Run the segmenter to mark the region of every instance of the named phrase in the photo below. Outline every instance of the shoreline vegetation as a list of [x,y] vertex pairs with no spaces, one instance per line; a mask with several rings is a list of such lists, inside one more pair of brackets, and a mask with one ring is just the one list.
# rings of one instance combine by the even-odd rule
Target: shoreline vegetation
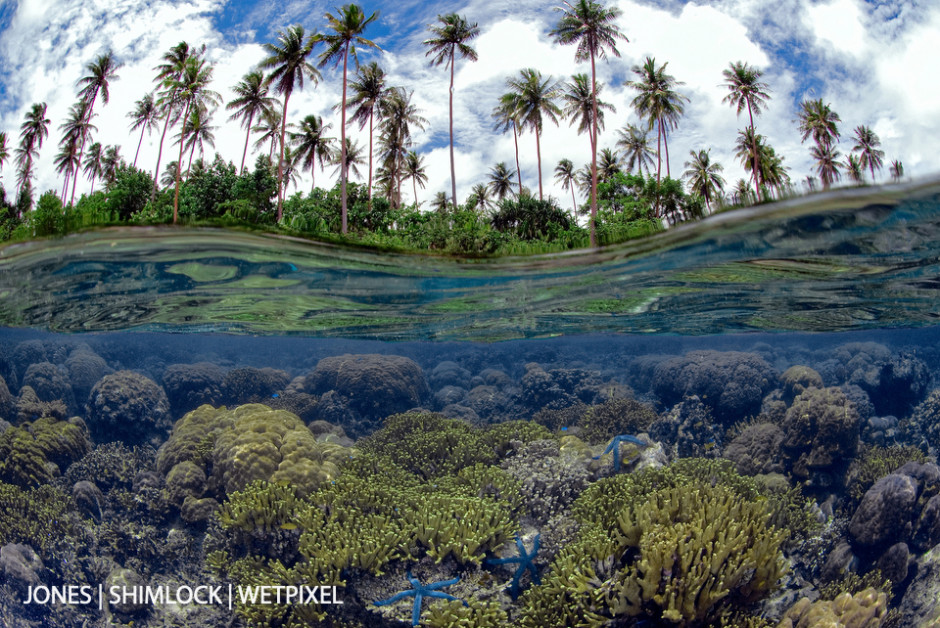
[[[516,148],[515,167],[499,161],[461,204],[457,196],[454,163],[453,75],[456,62],[473,63],[478,57],[470,42],[480,33],[477,24],[453,13],[428,26],[427,55],[432,66],[444,66],[450,76],[451,195],[440,191],[425,210],[416,198],[427,182],[424,156],[414,151],[413,131],[426,129],[428,122],[411,100],[414,92],[403,86],[389,86],[384,70],[375,61],[359,66],[357,50],[379,48],[363,34],[378,12],[368,17],[358,5],[348,4],[327,16],[328,32],[308,34],[299,24],[279,33],[276,43],[264,44],[267,56],[232,89],[236,97],[224,105],[247,132],[240,167],[217,154],[209,161],[205,149],[215,147],[213,118],[224,103],[212,86],[213,68],[205,49],[182,42],[168,51],[155,69],[154,87],[127,116],[133,133],[141,131],[133,161],[129,164],[118,147],[94,142],[96,104],[106,105],[121,65],[110,50],[86,66],[88,74],[77,81],[78,99],[59,129],[63,133],[54,163],[64,182],[61,191],[48,190],[34,200],[34,166],[50,128],[45,103],[35,103],[24,118],[17,147],[0,131],[0,173],[13,156],[17,186],[10,199],[0,183],[0,243],[60,235],[102,226],[177,224],[242,228],[386,250],[480,256],[540,254],[612,244],[649,235],[732,208],[772,202],[829,189],[841,181],[857,187],[874,183],[886,160],[877,135],[865,124],[854,128],[851,151],[843,159],[839,149],[841,118],[821,99],[801,102],[795,127],[810,146],[816,173],[796,183],[783,159],[754,126],[770,98],[771,86],[761,81],[762,71],[738,60],[723,71],[724,101],[749,123],[738,135],[735,154],[751,177],[727,185],[708,147],[690,151],[680,178],[672,177],[668,146],[669,133],[679,126],[689,99],[664,64],[651,57],[631,68],[634,79],[625,83],[637,93],[629,106],[640,122],[623,126],[614,147],[598,147],[598,132],[616,105],[602,101],[603,84],[594,79],[596,61],[621,56],[617,46],[629,43],[617,26],[620,10],[589,0],[581,0],[558,9],[562,16],[550,34],[556,44],[575,46],[575,60],[591,64],[591,72],[558,81],[530,67],[506,79],[507,91],[493,107],[494,132],[513,132]],[[540,143],[545,123],[567,121],[588,137],[593,162],[577,169],[569,158],[554,166],[554,180],[571,193],[571,204],[544,195]],[[315,114],[288,121],[288,102],[293,90],[317,85],[326,66],[342,67],[341,138],[327,137],[334,124]],[[538,167],[538,193],[524,186],[518,157],[520,136],[534,133]],[[336,181],[326,189],[313,184],[309,193],[295,191],[305,171],[315,176],[316,167],[335,166]],[[156,167],[152,171],[137,165],[144,134],[162,133]],[[367,149],[345,136],[352,123],[370,131]],[[75,199],[78,176],[89,178],[92,191]],[[895,159],[887,170],[895,182],[904,176],[903,164]],[[172,129],[171,159],[160,172],[164,145]],[[245,167],[251,140],[258,154],[252,167]]]

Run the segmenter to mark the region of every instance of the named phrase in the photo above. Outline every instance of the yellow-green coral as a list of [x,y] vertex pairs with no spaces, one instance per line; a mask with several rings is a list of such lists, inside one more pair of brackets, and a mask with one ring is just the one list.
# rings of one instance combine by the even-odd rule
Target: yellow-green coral
[[482,435],[483,441],[491,447],[499,456],[503,456],[510,451],[512,441],[526,443],[536,440],[552,438],[552,432],[542,425],[533,421],[513,420],[489,426]]
[[819,626],[828,626],[850,628],[880,628],[888,614],[886,593],[870,588],[853,595],[844,592],[832,600],[820,600],[813,602],[806,598],[802,598],[787,611],[777,628],[813,628]]
[[90,444],[81,424],[45,417],[32,422],[9,428],[0,435],[0,481],[5,481],[21,486],[33,486],[50,481],[72,462],[80,458],[90,450]]
[[[278,527],[291,526],[296,516],[296,510],[298,502],[296,492],[291,486],[284,484],[276,484],[260,480],[251,483],[242,490],[230,493],[218,512],[218,519],[223,528],[228,529],[236,528],[246,531],[259,530],[271,530]],[[177,464],[174,470],[182,466]]]
[[650,406],[632,399],[625,399],[619,398],[608,400],[601,404],[589,406],[580,421],[581,432],[580,436],[585,441],[591,443],[605,442],[617,435],[624,434],[634,434],[645,432],[653,421],[658,418],[656,411]]
[[855,504],[860,502],[865,493],[877,480],[895,471],[908,462],[926,462],[927,456],[918,447],[908,446],[873,447],[867,446],[861,446],[858,458],[852,464],[848,473],[848,489],[849,495]]
[[49,485],[45,485],[29,490],[24,490],[16,486],[0,482],[0,546],[10,543],[25,543],[36,549],[41,555],[56,543],[62,541],[72,529],[68,515],[69,501],[65,494]]
[[451,600],[434,603],[429,606],[422,624],[432,628],[501,628],[509,624],[508,616],[506,612],[497,601],[483,601],[472,598],[464,602]]
[[767,502],[755,481],[737,476],[726,461],[685,460],[663,469],[653,469],[597,482],[576,500],[573,511],[583,525],[577,540],[558,554],[543,582],[525,593],[521,626],[605,625],[611,619],[641,616],[686,625],[716,618],[726,600],[754,601],[775,586],[785,567],[779,548],[787,533],[769,526]]
[[496,461],[496,453],[484,438],[483,430],[476,430],[463,421],[445,418],[441,415],[430,413],[404,413],[387,417],[383,426],[361,445],[363,449],[388,456],[397,464],[426,478],[448,474],[477,463],[492,463]]

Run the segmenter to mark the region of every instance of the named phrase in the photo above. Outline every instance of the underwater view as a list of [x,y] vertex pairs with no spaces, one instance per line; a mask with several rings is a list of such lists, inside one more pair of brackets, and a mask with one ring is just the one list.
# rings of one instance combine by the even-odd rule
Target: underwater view
[[854,190],[722,214],[642,240],[583,252],[492,260],[416,257],[216,229],[108,229],[3,247],[0,257],[0,625],[17,627],[170,626],[743,626],[940,626],[940,467],[940,340],[938,291],[940,184],[926,181],[864,191]]

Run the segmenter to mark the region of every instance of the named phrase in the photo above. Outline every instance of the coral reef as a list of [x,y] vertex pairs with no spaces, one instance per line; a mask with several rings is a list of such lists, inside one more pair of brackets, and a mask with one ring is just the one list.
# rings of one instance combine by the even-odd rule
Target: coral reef
[[666,406],[671,406],[692,395],[698,396],[711,410],[715,420],[727,426],[748,416],[759,414],[762,399],[773,388],[777,378],[776,372],[763,358],[756,354],[733,351],[724,352],[705,350],[690,352],[683,356],[666,360],[655,367],[653,391]]
[[348,407],[355,412],[360,420],[356,425],[343,425],[349,433],[359,435],[373,431],[384,416],[416,408],[430,396],[430,391],[422,370],[413,360],[402,356],[371,354],[347,354],[340,356],[323,358],[306,377],[304,385],[306,392],[319,395],[333,390],[344,398]]
[[850,628],[878,628],[882,626],[888,612],[886,595],[871,588],[855,594],[843,593],[831,601],[823,600],[813,602],[804,597],[787,611],[777,628],[811,628],[819,626],[832,626]]
[[173,417],[177,417],[204,404],[216,405],[221,402],[223,395],[222,391],[225,372],[218,366],[208,362],[201,362],[193,364],[174,364],[167,367],[163,373],[162,384],[167,396]]
[[[287,387],[291,380],[290,376],[286,371],[270,368],[241,367],[230,370],[225,374],[221,385],[222,391],[221,403],[232,406],[250,403],[265,403],[270,404],[279,399],[282,395],[273,396]],[[282,409],[287,409],[304,418],[303,414],[287,408]]]
[[67,414],[74,414],[76,409],[75,399],[73,394],[71,385],[63,372],[53,364],[46,362],[29,365],[21,381],[21,387],[29,386],[41,402],[50,402],[59,401],[65,405]]
[[101,442],[120,440],[130,444],[143,444],[155,439],[162,441],[171,425],[168,400],[163,389],[151,379],[138,373],[123,370],[105,376],[92,388],[86,410],[86,419],[94,439]]
[[756,423],[745,428],[728,444],[723,453],[724,457],[735,463],[737,471],[743,475],[753,475],[773,473],[782,473],[784,469],[780,448],[784,438],[784,433],[782,429],[773,423]]
[[92,350],[88,345],[82,344],[72,350],[64,364],[78,406],[83,408],[87,401],[90,393],[95,384],[103,377],[113,372],[113,369],[108,366],[104,359]]
[[845,473],[859,446],[859,417],[854,405],[839,388],[830,387],[823,389],[807,389],[796,398],[788,410],[782,427],[784,434],[782,446],[789,472],[797,479],[817,489],[824,490],[838,489],[843,486]]
[[50,481],[56,477],[74,461],[79,459],[91,449],[84,425],[78,418],[73,421],[61,421],[50,417],[46,417],[9,428],[0,434],[0,481],[24,487],[34,486]]

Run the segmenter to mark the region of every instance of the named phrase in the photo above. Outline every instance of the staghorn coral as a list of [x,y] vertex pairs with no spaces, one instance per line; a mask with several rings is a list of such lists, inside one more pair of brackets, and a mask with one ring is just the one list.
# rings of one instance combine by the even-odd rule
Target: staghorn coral
[[576,501],[572,512],[583,525],[577,539],[558,554],[541,584],[524,593],[520,626],[600,625],[633,618],[665,621],[683,625],[694,625],[716,617],[724,605],[731,600],[751,602],[773,588],[785,569],[779,547],[787,533],[768,526],[769,511],[756,484],[735,474],[727,462],[690,460],[662,469],[650,469],[597,482]]
[[382,428],[360,444],[362,449],[390,457],[393,461],[407,469],[426,478],[452,473],[477,463],[492,463],[496,461],[496,451],[486,442],[483,430],[476,430],[460,420],[449,419],[435,413],[405,413],[391,416],[386,419]]

